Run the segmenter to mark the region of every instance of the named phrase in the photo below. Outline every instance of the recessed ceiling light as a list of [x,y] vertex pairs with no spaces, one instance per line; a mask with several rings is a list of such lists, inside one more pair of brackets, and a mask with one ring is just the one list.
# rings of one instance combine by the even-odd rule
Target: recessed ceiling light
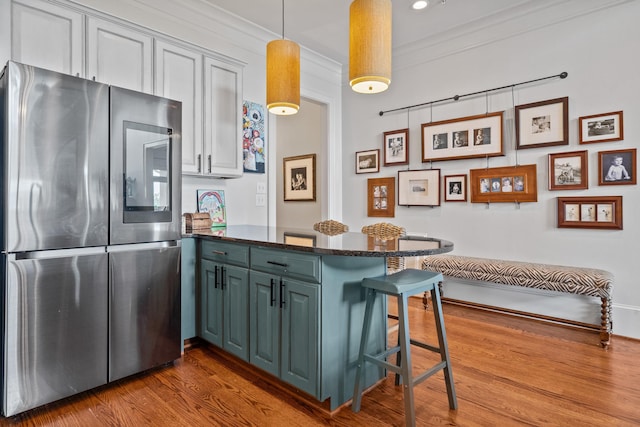
[[428,1],[424,0],[417,0],[412,3],[412,8],[415,10],[421,10],[427,7],[428,5]]

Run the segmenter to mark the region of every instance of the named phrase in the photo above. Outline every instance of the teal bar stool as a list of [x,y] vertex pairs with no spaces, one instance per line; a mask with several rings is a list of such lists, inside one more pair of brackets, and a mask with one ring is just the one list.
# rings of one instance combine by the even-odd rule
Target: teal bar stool
[[[404,388],[404,398],[405,418],[407,426],[415,426],[414,395],[414,386],[420,383],[439,371],[443,369],[450,409],[457,409],[457,400],[455,392],[438,285],[442,282],[443,278],[442,274],[424,270],[412,269],[406,269],[390,275],[362,279],[362,285],[366,290],[366,303],[364,321],[357,365],[352,408],[353,412],[359,412],[363,390],[361,382],[362,372],[366,362],[370,362],[383,367],[395,373],[395,385],[402,383]],[[398,345],[378,354],[367,354],[365,349],[369,334],[375,300],[378,293],[380,293],[397,298],[399,323],[398,340]],[[408,310],[408,297],[428,291],[431,293],[436,328],[439,342],[437,347],[411,339],[409,333]],[[440,354],[441,361],[420,375],[413,377],[412,372],[410,345],[417,346]],[[394,353],[398,353],[396,365],[388,363],[386,359]]]

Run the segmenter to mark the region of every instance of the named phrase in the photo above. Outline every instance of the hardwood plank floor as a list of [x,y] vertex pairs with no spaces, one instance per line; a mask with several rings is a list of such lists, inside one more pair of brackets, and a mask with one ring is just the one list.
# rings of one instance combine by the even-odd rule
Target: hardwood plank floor
[[[444,304],[445,319],[459,408],[455,411],[449,411],[442,372],[416,386],[415,399],[417,424],[422,426],[443,425],[476,426],[627,426],[640,425],[640,341],[614,337],[608,351],[600,348],[598,333],[468,308]],[[211,346],[201,345],[187,350],[183,357],[172,364],[11,418],[0,419],[0,426],[244,426],[404,426],[404,417],[401,387],[394,387],[392,374],[363,397],[361,412],[355,415],[347,405],[333,415],[271,382],[247,365],[237,363]],[[412,336],[434,343],[433,313],[423,311],[420,301],[411,299],[410,316]],[[415,347],[412,354],[415,373],[436,362],[437,355]]]

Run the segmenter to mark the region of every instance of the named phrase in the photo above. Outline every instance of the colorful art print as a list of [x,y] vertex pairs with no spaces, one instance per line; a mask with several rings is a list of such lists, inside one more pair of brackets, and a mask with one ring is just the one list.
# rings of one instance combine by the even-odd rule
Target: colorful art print
[[440,206],[440,169],[430,169],[428,170],[407,170],[398,172],[398,205],[403,206]]
[[460,175],[449,175],[444,177],[444,185],[445,201],[450,202],[467,202],[467,174],[462,174]]
[[316,201],[316,154],[309,154],[298,156],[283,158],[283,169],[284,201]]
[[222,190],[197,190],[197,202],[198,212],[203,213],[209,213],[212,221],[212,227],[222,227],[226,226],[226,209],[224,191]]
[[549,186],[549,190],[563,190],[588,189],[588,151],[580,151],[550,154],[548,155]]
[[474,169],[470,170],[470,202],[475,203],[525,202],[537,202],[537,168],[535,164],[529,165],[511,166],[494,168]]
[[368,201],[367,208],[367,213],[369,217],[394,217],[395,213],[395,177],[391,177],[387,178],[378,178],[368,179],[368,188],[367,197]]
[[253,173],[265,173],[266,145],[266,138],[264,114],[264,108],[262,105],[248,101],[243,101],[243,171]]
[[599,165],[598,170],[599,170],[598,185],[635,185],[637,181],[636,167],[637,167],[637,148],[628,149],[605,151],[598,152]]
[[623,111],[617,111],[608,113],[579,117],[580,137],[579,143],[581,144],[616,141],[623,140]]
[[533,148],[546,146],[563,145],[569,145],[568,114],[568,97],[565,97],[515,106],[516,144],[518,149]]
[[557,205],[557,224],[558,228],[578,228],[611,229],[622,230],[622,196],[593,196],[591,197],[559,197]]
[[380,149],[377,149],[372,150],[356,152],[356,174],[368,173],[372,173],[379,172],[380,169],[379,164]]
[[409,128],[386,132],[384,132],[383,144],[384,160],[384,166],[401,165],[409,164]]
[[503,112],[494,112],[485,114],[422,124],[422,162],[496,156],[503,155],[503,134],[502,130]]

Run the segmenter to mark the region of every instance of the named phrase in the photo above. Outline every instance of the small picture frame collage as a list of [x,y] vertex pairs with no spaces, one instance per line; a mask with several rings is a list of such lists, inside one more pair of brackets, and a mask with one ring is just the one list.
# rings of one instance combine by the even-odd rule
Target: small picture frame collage
[[471,202],[480,203],[505,202],[537,202],[536,164],[530,165],[510,166],[505,167],[474,169],[470,170]]
[[559,228],[584,228],[607,229],[622,230],[622,196],[596,196],[592,197],[559,197],[557,209],[558,215],[557,224]]

